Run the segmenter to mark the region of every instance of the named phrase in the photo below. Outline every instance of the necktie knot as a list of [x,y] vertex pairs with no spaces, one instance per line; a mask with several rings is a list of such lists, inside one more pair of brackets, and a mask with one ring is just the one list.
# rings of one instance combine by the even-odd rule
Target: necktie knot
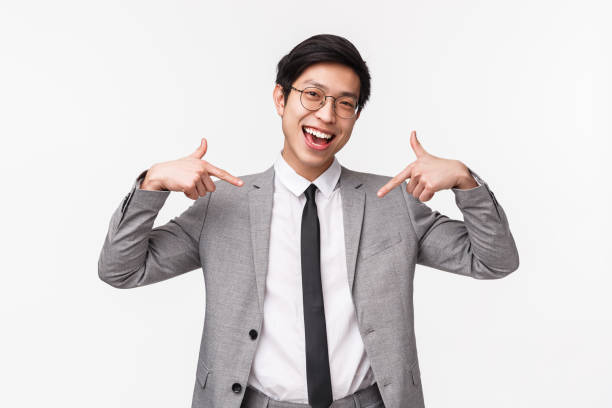
[[312,201],[314,202],[315,197],[315,193],[317,189],[316,185],[314,184],[310,184],[310,185],[305,191],[305,193],[304,193],[307,199],[307,203],[308,201]]

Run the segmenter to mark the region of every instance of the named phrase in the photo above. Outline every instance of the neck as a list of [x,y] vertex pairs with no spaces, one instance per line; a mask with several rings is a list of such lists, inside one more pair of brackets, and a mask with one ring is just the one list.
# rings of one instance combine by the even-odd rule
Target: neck
[[316,167],[312,167],[306,166],[302,163],[297,160],[292,160],[286,153],[285,148],[281,152],[282,156],[292,169],[298,174],[303,177],[312,182],[316,179],[330,167],[334,159],[333,155],[328,162],[320,166]]

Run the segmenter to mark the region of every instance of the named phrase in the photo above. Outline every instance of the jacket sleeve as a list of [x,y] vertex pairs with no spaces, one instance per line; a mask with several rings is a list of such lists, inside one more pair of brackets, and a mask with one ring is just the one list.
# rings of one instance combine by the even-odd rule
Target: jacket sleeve
[[471,174],[479,184],[477,187],[465,190],[453,188],[456,203],[463,215],[464,221],[454,220],[432,209],[406,191],[406,182],[402,183],[402,190],[419,244],[417,263],[423,265],[449,272],[472,277],[476,279],[493,279],[502,278],[519,268],[519,255],[504,211],[486,182],[470,169]]
[[211,193],[197,199],[187,210],[164,225],[153,228],[154,221],[169,195],[171,191],[152,191],[139,189],[140,185],[146,174],[145,170],[139,176],[122,202],[112,215],[106,237],[98,260],[98,273],[101,280],[116,288],[133,288],[158,282],[201,267],[199,252],[199,240]]

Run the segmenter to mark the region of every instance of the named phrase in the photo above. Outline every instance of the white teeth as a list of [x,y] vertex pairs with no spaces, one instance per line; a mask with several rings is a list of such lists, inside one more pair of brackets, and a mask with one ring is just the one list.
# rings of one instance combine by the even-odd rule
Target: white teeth
[[320,138],[331,139],[332,137],[333,136],[328,134],[306,127],[304,128],[306,132],[316,136]]

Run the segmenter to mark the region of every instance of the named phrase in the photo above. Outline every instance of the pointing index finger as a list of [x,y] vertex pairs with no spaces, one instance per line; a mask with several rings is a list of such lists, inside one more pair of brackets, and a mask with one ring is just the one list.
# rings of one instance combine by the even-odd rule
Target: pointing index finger
[[382,197],[388,193],[388,192],[401,184],[405,180],[411,176],[412,165],[409,165],[408,167],[394,177],[381,188],[377,193],[377,197]]
[[218,168],[212,164],[208,163],[207,169],[209,173],[232,184],[241,187],[244,183],[242,180],[232,175],[226,171]]

